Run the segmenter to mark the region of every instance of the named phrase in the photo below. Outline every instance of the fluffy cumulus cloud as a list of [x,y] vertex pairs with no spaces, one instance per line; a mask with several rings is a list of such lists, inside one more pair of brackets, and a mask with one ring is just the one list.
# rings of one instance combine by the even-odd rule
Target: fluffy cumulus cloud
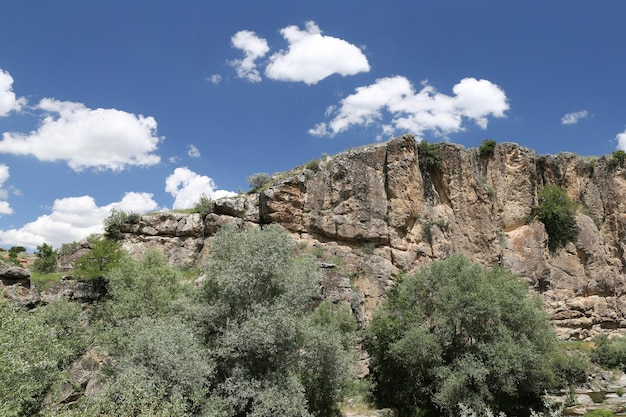
[[147,193],[127,192],[120,201],[103,206],[98,206],[92,196],[69,197],[55,200],[50,213],[42,216],[18,229],[0,230],[0,243],[10,245],[22,245],[29,248],[33,248],[44,243],[50,244],[58,249],[62,244],[80,240],[94,233],[101,233],[103,229],[103,222],[112,209],[119,209],[128,212],[136,212],[142,214],[157,209],[158,205],[152,198],[152,194]]
[[566,125],[570,125],[578,123],[579,120],[589,117],[589,115],[588,111],[584,110],[581,111],[569,113],[563,116],[561,120],[562,124]]
[[17,98],[12,89],[13,79],[9,73],[1,69],[0,70],[0,117],[6,116],[13,111],[19,111],[26,104],[26,100],[23,98]]
[[6,200],[8,196],[8,192],[4,187],[5,182],[9,179],[9,167],[3,164],[0,164],[0,215],[7,214],[12,214],[13,210],[9,204]]
[[4,133],[0,145],[0,152],[18,155],[31,155],[42,161],[65,161],[75,171],[88,169],[121,171],[130,166],[150,166],[160,162],[160,157],[154,153],[161,139],[156,136],[157,123],[154,118],[130,113],[115,109],[90,109],[80,103],[43,99],[36,108],[47,113],[38,129],[28,134],[12,133]]
[[244,58],[231,61],[229,62],[236,70],[238,77],[253,82],[260,82],[262,79],[257,67],[256,61],[269,52],[269,47],[266,40],[257,36],[254,32],[247,30],[241,30],[231,37],[231,43],[233,47],[244,51]]
[[198,201],[203,193],[210,199],[218,199],[222,197],[237,195],[233,192],[224,190],[217,190],[214,180],[209,177],[198,174],[185,167],[179,167],[174,170],[173,174],[167,177],[165,191],[171,194],[175,200],[173,206],[174,209],[183,208],[191,208]]
[[358,47],[342,39],[323,35],[319,27],[314,22],[308,21],[303,30],[296,26],[289,26],[282,29],[281,33],[289,44],[288,50],[275,53],[270,57],[270,62],[267,66],[265,72],[266,76],[274,80],[303,82],[310,85],[314,84],[333,74],[339,74],[345,76],[369,71],[370,67],[367,58]]
[[505,92],[498,86],[487,80],[478,80],[474,78],[464,78],[452,88],[453,95],[447,95],[439,92],[432,86],[424,82],[418,92],[409,80],[402,76],[395,76],[376,80],[372,85],[357,88],[355,92],[341,100],[338,106],[331,106],[326,114],[332,117],[332,121],[320,123],[308,131],[315,136],[333,136],[345,131],[354,126],[374,126],[380,129],[379,140],[383,135],[392,136],[398,133],[410,132],[420,137],[425,131],[431,131],[436,136],[443,136],[465,130],[464,121],[472,121],[483,129],[487,127],[489,117],[502,118],[509,107]]

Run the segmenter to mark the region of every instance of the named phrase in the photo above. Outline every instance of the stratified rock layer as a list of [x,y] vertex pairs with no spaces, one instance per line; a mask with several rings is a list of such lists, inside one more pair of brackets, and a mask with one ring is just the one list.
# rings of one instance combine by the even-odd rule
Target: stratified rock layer
[[[318,256],[326,276],[324,286],[329,297],[350,302],[361,321],[366,321],[400,271],[409,272],[430,262],[459,252],[486,266],[499,265],[508,268],[529,283],[530,289],[540,295],[561,337],[586,339],[600,333],[626,333],[626,288],[624,276],[626,244],[626,170],[621,167],[608,169],[606,157],[584,159],[568,152],[546,157],[512,143],[497,144],[492,156],[480,156],[478,150],[444,143],[438,145],[442,160],[441,166],[428,169],[420,168],[418,147],[413,137],[407,135],[388,142],[356,149],[318,161],[316,171],[300,168],[274,178],[270,186],[262,191],[216,201],[214,212],[202,220],[198,214],[165,213],[143,216],[138,224],[125,226],[124,247],[137,256],[150,247],[159,247],[173,263],[180,265],[201,265],[210,250],[211,236],[225,224],[246,228],[277,222],[289,231],[298,242]],[[562,187],[579,207],[576,219],[578,239],[550,254],[544,225],[535,219],[538,192],[543,186],[554,183]]]

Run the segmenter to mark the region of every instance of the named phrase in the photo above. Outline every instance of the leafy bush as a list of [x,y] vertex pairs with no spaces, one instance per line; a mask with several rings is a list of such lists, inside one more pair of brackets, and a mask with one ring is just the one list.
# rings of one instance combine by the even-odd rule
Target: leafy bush
[[249,186],[252,191],[258,190],[264,186],[270,181],[271,177],[269,174],[265,173],[255,173],[248,177],[247,181]]
[[626,371],[626,337],[616,337],[609,339],[605,334],[594,338],[594,341],[596,345],[596,349],[591,354],[591,359],[598,364],[610,368],[617,368]]
[[77,251],[80,246],[80,242],[73,242],[69,243],[65,243],[63,244],[58,252],[58,257],[68,256],[73,254]]
[[613,152],[612,153],[610,157],[607,161],[607,166],[609,170],[614,170],[619,166],[623,166],[626,159],[626,152],[623,150],[617,150]]
[[57,254],[53,247],[47,244],[48,243],[44,243],[36,248],[35,254],[37,257],[33,264],[33,270],[37,272],[46,273],[55,273],[57,266]]
[[127,218],[127,223],[130,224],[137,224],[139,223],[141,219],[141,215],[137,212],[133,211],[129,212]]
[[536,299],[530,298],[526,286],[514,276],[501,268],[486,269],[471,263],[463,256],[455,255],[443,261],[434,262],[416,273],[405,278],[388,292],[388,298],[375,313],[369,328],[365,344],[371,356],[372,377],[375,383],[375,396],[381,405],[398,409],[401,415],[412,415],[418,407],[435,415],[458,416],[458,404],[462,403],[477,411],[487,408],[505,411],[521,403],[530,404],[554,381],[554,373],[550,365],[556,339],[548,318]]
[[104,226],[104,230],[105,236],[109,238],[116,239],[120,237],[122,232],[122,225],[128,222],[128,214],[123,211],[119,209],[112,209],[108,217],[103,222]]
[[171,312],[174,301],[178,299],[182,292],[182,276],[181,272],[171,267],[164,256],[157,249],[149,249],[140,260],[133,259],[129,256],[121,256],[113,267],[105,273],[108,280],[108,292],[112,299],[109,315],[109,319],[119,322],[125,320],[143,317],[153,317],[167,315]]
[[305,166],[306,169],[316,172],[319,171],[320,167],[320,161],[319,159],[315,159],[306,163]]
[[193,415],[202,409],[212,380],[213,366],[209,360],[206,350],[189,326],[176,317],[151,318],[144,316],[133,323],[128,333],[128,339],[114,365],[113,374],[106,382],[104,389],[94,403],[93,408],[100,416],[141,416],[145,415],[178,416]]
[[92,250],[78,259],[74,262],[74,272],[78,275],[84,278],[93,278],[104,277],[108,271],[115,266],[122,256],[121,245],[108,239],[91,239]]
[[548,237],[548,245],[550,250],[553,251],[571,241],[576,239],[577,231],[576,233],[575,207],[565,190],[554,184],[545,186],[539,193],[538,196],[539,205],[538,210],[538,218],[545,226]]
[[79,333],[81,328],[78,323],[80,311],[80,306],[62,300],[56,303],[37,309],[33,314],[4,302],[0,302],[0,364],[0,415],[8,417],[23,417],[36,415],[49,388],[61,375],[60,369],[68,364],[84,347]]
[[260,229],[240,233],[230,227],[220,230],[213,241],[210,258],[205,267],[205,279],[200,300],[201,308],[194,316],[199,318],[204,339],[211,348],[210,355],[216,366],[215,386],[212,393],[216,415],[303,416],[312,413],[318,416],[329,416],[335,413],[335,403],[340,396],[344,378],[349,375],[346,349],[338,332],[316,326],[326,316],[320,311],[318,318],[306,319],[316,304],[320,275],[312,257],[296,257],[294,244],[283,229],[274,224]]
[[438,143],[430,143],[425,140],[423,140],[417,144],[419,165],[422,170],[427,172],[436,169],[441,169],[442,163],[442,158],[439,147]]
[[489,139],[484,139],[479,148],[479,153],[480,157],[485,158],[493,156],[495,150],[496,142],[495,140]]
[[214,206],[214,202],[204,193],[202,193],[199,199],[194,205],[194,212],[199,213],[203,220],[207,215],[213,211]]

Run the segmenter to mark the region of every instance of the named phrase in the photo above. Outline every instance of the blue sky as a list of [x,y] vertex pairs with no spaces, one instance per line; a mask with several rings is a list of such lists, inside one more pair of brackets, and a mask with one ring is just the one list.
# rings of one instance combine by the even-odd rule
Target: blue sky
[[388,139],[407,132],[432,142],[447,141],[475,148],[486,138],[516,142],[544,154],[566,151],[598,156],[626,146],[626,33],[623,29],[626,4],[623,0],[590,1],[562,0],[517,2],[452,0],[413,1],[319,0],[315,2],[283,1],[165,1],[3,0],[0,9],[0,246],[23,245],[31,249],[45,242],[57,247],[101,230],[102,221],[113,208],[143,213],[192,206],[202,193],[215,198],[248,189],[247,177],[257,172],[282,172],[321,156]]

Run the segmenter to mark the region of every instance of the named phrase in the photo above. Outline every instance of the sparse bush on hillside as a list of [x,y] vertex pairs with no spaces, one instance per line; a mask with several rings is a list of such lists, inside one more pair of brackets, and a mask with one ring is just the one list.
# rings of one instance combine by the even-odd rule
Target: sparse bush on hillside
[[319,159],[315,159],[306,163],[305,166],[306,169],[316,172],[319,171],[320,167],[320,161]]
[[202,193],[198,200],[194,205],[194,211],[199,214],[204,219],[208,214],[212,212],[215,204],[205,193]]
[[415,274],[406,277],[387,293],[388,298],[375,313],[368,330],[366,346],[371,356],[372,376],[375,382],[375,395],[380,405],[395,408],[404,416],[413,415],[417,408],[435,415],[457,416],[459,412],[458,404],[462,403],[477,411],[489,408],[498,411],[509,411],[517,405],[528,405],[552,385],[555,377],[551,364],[556,338],[548,317],[537,300],[529,297],[527,286],[504,269],[484,269],[458,254],[445,260],[433,262]]
[[623,150],[617,150],[612,152],[611,156],[607,159],[607,166],[609,170],[614,170],[619,166],[623,167],[624,163],[626,159],[626,152]]
[[539,205],[538,210],[538,218],[545,226],[548,237],[548,245],[550,250],[554,251],[567,243],[576,239],[577,231],[576,232],[575,206],[565,191],[556,184],[546,185],[539,193],[538,198]]
[[419,165],[423,172],[428,172],[434,169],[441,169],[442,163],[442,158],[438,143],[430,143],[425,140],[423,140],[417,144]]
[[48,243],[44,243],[36,248],[35,254],[37,257],[33,264],[33,270],[37,272],[46,273],[55,273],[57,266],[57,253],[52,246],[47,244]]
[[270,181],[271,177],[269,174],[265,173],[255,173],[248,177],[247,181],[249,186],[252,191],[258,190],[264,186]]
[[58,252],[58,256],[61,257],[68,256],[73,254],[77,251],[80,246],[80,242],[72,242],[70,243],[65,243],[63,244]]
[[112,209],[109,214],[109,216],[105,219],[103,223],[104,227],[104,233],[107,238],[118,239],[121,235],[122,224],[123,225],[128,222],[128,214],[123,211],[119,209]]
[[480,157],[485,158],[493,156],[495,149],[496,145],[496,141],[491,139],[484,139],[479,148],[479,153]]

